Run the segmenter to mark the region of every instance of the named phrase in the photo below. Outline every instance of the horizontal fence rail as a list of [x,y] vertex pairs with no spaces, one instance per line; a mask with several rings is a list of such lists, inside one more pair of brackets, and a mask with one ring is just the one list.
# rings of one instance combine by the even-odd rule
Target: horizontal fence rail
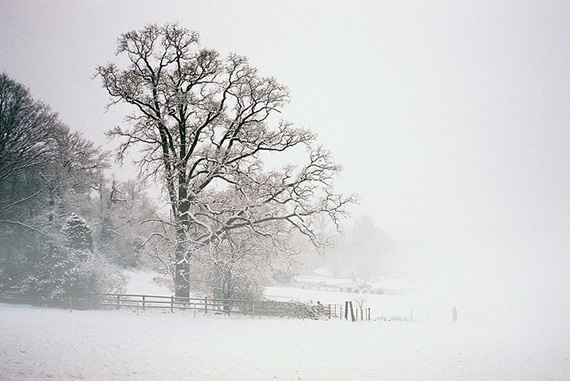
[[136,294],[111,294],[93,295],[86,297],[69,297],[55,300],[36,297],[23,296],[17,290],[12,289],[8,290],[0,290],[0,302],[25,304],[81,310],[92,309],[118,309],[125,308],[139,311],[154,310],[168,310],[172,313],[176,310],[184,310],[207,314],[211,313],[229,315],[233,313],[250,315],[254,317],[257,315],[309,319],[341,319],[345,316],[344,306],[340,304],[312,304],[293,301],[287,302],[269,300],[255,301],[213,298],[203,297],[205,298],[167,296]]

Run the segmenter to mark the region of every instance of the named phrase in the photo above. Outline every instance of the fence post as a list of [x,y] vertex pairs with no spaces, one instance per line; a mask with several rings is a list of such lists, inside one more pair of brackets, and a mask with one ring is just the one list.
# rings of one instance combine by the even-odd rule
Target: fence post
[[193,303],[193,316],[195,319],[196,313],[196,303]]
[[209,313],[208,312],[208,300],[207,295],[204,299],[205,307],[205,314]]
[[227,311],[228,317],[229,315],[230,317],[233,306],[231,300],[232,299],[226,299],[226,301],[224,303],[224,309]]
[[70,313],[72,313],[72,297],[69,297],[69,303]]
[[350,310],[351,316],[353,322],[355,321],[355,317],[354,312],[352,301],[349,301]]
[[173,313],[174,305],[174,296],[171,296],[171,313]]
[[144,311],[146,307],[145,306],[145,295],[143,295],[142,298],[142,305],[143,311]]
[[117,294],[117,305],[116,309],[119,309],[120,307],[120,294]]
[[345,302],[345,320],[348,320],[348,303],[350,302],[346,301]]

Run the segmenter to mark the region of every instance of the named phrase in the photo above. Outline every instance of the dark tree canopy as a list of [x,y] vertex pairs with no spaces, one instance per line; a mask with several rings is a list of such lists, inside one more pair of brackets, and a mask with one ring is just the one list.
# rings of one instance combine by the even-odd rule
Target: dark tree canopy
[[92,195],[104,181],[103,171],[107,166],[107,155],[79,134],[70,130],[46,104],[34,100],[28,89],[10,78],[5,74],[0,74],[0,288],[13,287],[32,297],[59,298],[65,295],[109,291],[119,284],[114,271],[103,258],[93,255],[94,245],[88,226],[75,215],[64,230],[68,234],[65,238],[60,229],[72,211],[93,215]]
[[53,148],[54,141],[51,135],[58,124],[57,115],[52,112],[48,106],[33,99],[26,88],[10,78],[3,72],[0,76],[0,183],[19,172],[46,164],[49,157],[47,153]]
[[71,131],[48,106],[41,102],[34,100],[27,88],[11,79],[5,74],[0,74],[0,222],[24,223],[36,219],[36,225],[55,222],[60,226],[71,211],[79,207],[77,198],[89,193],[100,181],[103,169],[108,167],[107,154],[82,137],[80,133]]

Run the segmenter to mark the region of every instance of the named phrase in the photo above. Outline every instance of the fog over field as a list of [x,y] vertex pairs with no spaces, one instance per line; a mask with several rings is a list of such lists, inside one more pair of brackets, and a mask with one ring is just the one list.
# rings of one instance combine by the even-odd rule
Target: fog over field
[[[455,305],[464,324],[484,326],[490,339],[499,340],[501,326],[512,330],[503,337],[520,347],[528,343],[547,361],[569,361],[550,358],[543,351],[570,339],[570,3],[562,1],[536,2],[342,1],[120,1],[36,1],[0,0],[0,70],[29,89],[33,97],[50,105],[64,123],[106,150],[117,151],[120,141],[107,139],[105,132],[117,126],[126,126],[125,117],[134,110],[121,103],[105,111],[110,99],[95,69],[110,62],[122,64],[125,58],[115,56],[119,35],[152,24],[174,23],[199,33],[201,44],[226,56],[230,53],[245,55],[261,75],[273,77],[289,88],[291,100],[277,116],[316,133],[319,142],[344,169],[335,182],[335,191],[358,196],[358,203],[349,206],[350,216],[341,222],[343,233],[335,235],[335,247],[302,254],[303,272],[325,271],[334,279],[350,279],[352,286],[363,284],[384,289],[385,295],[411,295],[421,306],[442,306],[445,315]],[[138,170],[129,158],[121,169],[116,163],[107,173],[120,180],[134,179]],[[166,200],[161,184],[150,184],[148,193],[163,208]],[[288,379],[296,375],[285,370],[276,375]],[[2,305],[3,313],[25,314]],[[335,226],[323,224],[323,232],[333,232]],[[527,367],[523,369],[524,378],[534,378]],[[7,353],[0,333],[0,353]],[[437,333],[453,332],[453,324]],[[437,369],[428,375],[439,379]],[[371,368],[362,377],[373,377]],[[208,330],[211,323],[200,322]]]

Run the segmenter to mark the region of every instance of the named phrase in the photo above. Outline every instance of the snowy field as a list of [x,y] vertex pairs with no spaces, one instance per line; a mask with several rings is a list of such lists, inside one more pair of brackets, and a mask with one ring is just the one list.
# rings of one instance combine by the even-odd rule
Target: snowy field
[[532,334],[516,324],[480,326],[471,323],[439,324],[388,322],[309,321],[212,315],[195,317],[189,312],[164,313],[155,311],[138,314],[134,311],[72,311],[0,304],[0,380],[53,379],[134,379],[261,380],[379,380],[452,380],[461,379],[486,380],[570,380],[570,339],[558,332]]

